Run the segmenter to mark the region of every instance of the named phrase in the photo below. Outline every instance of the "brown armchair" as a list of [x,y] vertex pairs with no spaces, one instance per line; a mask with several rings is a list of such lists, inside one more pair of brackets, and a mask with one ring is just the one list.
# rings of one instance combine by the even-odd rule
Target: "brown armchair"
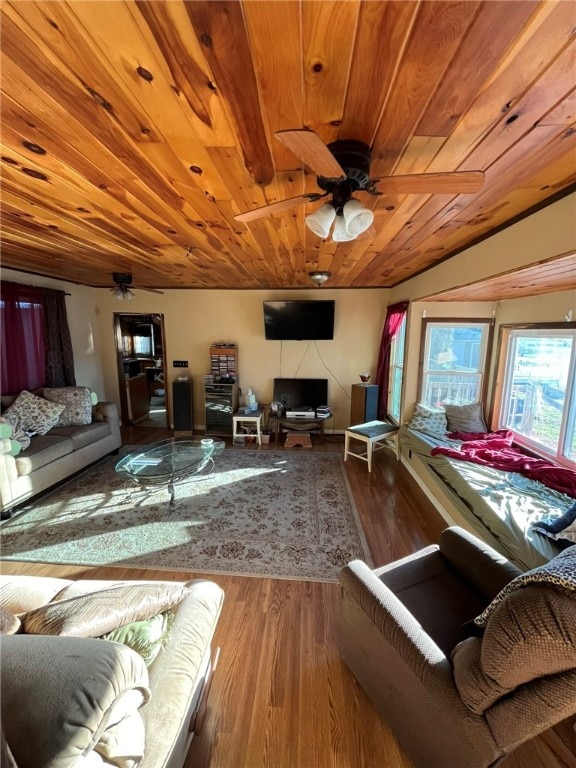
[[514,748],[576,712],[576,594],[549,585],[529,585],[511,592],[492,614],[481,637],[468,637],[467,627],[506,584],[521,573],[514,565],[462,528],[445,529],[439,543],[375,571],[360,561],[353,561],[341,571],[341,607],[340,646],[343,659],[391,727],[414,764],[421,768],[485,768],[495,765]]

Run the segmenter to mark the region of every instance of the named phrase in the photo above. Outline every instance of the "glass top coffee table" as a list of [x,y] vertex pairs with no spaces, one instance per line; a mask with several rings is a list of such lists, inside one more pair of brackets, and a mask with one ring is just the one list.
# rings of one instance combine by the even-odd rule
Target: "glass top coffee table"
[[154,444],[141,450],[133,451],[118,462],[114,468],[118,474],[140,485],[149,485],[166,484],[170,495],[170,508],[174,508],[174,484],[200,472],[207,466],[214,467],[214,458],[224,451],[225,441],[206,438],[197,440],[181,440],[169,439]]

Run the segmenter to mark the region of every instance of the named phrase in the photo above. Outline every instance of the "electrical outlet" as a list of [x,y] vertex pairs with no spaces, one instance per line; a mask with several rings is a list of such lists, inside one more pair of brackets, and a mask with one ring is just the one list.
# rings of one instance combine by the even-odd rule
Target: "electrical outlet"
[[184,360],[174,360],[172,364],[173,368],[187,368],[188,366],[188,361]]

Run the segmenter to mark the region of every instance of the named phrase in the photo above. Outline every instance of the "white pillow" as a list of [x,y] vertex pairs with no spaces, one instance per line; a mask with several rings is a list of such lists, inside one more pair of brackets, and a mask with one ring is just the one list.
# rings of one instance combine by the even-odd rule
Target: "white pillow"
[[3,414],[4,420],[12,425],[14,429],[19,428],[28,433],[44,435],[55,426],[61,413],[66,407],[62,404],[58,404],[37,396],[27,391],[23,390],[12,404]]
[[438,437],[445,437],[447,429],[447,421],[446,414],[443,409],[429,406],[420,403],[416,403],[412,419],[408,423],[407,427]]

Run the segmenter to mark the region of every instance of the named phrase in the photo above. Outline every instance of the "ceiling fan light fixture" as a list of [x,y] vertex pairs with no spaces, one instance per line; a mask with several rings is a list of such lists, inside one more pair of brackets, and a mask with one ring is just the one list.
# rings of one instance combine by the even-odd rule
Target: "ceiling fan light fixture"
[[306,225],[313,233],[322,238],[327,238],[329,235],[331,226],[336,216],[336,210],[331,204],[325,203],[313,213],[305,217],[304,221]]
[[351,234],[347,229],[345,220],[343,215],[337,215],[332,234],[332,242],[345,242],[350,241],[355,239],[357,235],[355,234]]
[[308,274],[312,281],[318,285],[318,286],[322,285],[331,277],[331,273],[328,271],[313,271],[308,273]]
[[117,286],[117,287],[113,294],[117,299],[126,301],[131,300],[135,298],[135,294],[125,285],[122,284]]
[[355,237],[368,229],[374,221],[374,214],[371,210],[367,209],[356,199],[350,199],[343,207],[343,217],[347,233]]

